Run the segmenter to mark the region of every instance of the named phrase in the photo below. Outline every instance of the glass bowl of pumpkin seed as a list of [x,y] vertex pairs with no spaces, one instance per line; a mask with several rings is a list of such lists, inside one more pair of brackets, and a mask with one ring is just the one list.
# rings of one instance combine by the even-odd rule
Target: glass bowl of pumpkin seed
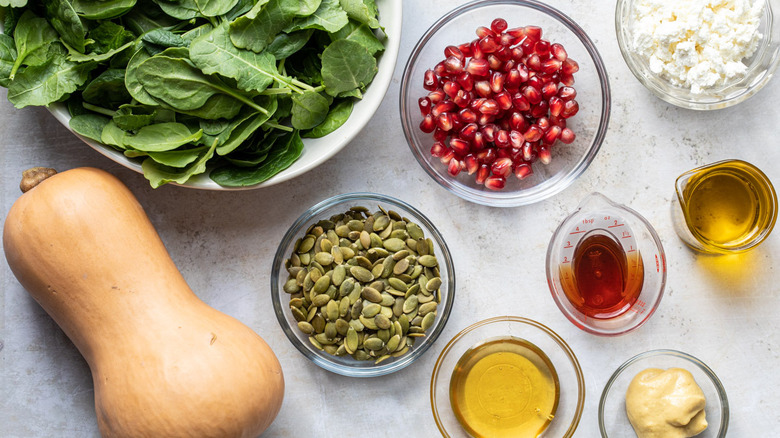
[[409,365],[422,355],[439,336],[447,321],[454,299],[455,279],[452,261],[447,245],[438,230],[419,210],[404,202],[385,195],[369,193],[349,193],[326,199],[304,212],[285,234],[274,258],[271,283],[274,311],[285,334],[299,351],[318,366],[337,374],[354,377],[372,377],[392,373]]

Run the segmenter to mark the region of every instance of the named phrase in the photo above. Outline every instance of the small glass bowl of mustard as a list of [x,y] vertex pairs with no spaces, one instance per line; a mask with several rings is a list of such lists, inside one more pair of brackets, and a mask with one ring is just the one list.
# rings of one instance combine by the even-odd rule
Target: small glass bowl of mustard
[[654,368],[665,370],[672,368],[681,368],[690,372],[705,396],[706,402],[704,410],[708,426],[704,431],[696,435],[696,438],[725,438],[729,422],[729,403],[724,387],[712,369],[699,359],[684,352],[666,349],[660,349],[643,352],[633,357],[618,367],[607,382],[600,398],[598,414],[599,429],[603,438],[633,438],[637,436],[628,418],[626,411],[626,393],[629,385],[635,376],[645,369]]

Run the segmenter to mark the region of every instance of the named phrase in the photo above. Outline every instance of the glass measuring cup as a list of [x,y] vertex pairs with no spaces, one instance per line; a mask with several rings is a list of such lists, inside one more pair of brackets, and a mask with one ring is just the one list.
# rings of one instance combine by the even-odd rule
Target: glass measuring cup
[[777,196],[769,179],[760,169],[749,163],[739,160],[724,160],[694,169],[684,173],[676,181],[676,195],[672,202],[672,217],[675,229],[679,237],[691,248],[705,253],[726,254],[740,253],[755,247],[765,240],[773,229],[778,213]]
[[548,247],[546,262],[548,285],[558,307],[571,322],[584,331],[597,335],[610,336],[624,334],[641,326],[654,312],[662,297],[667,275],[664,251],[658,235],[648,221],[637,212],[623,205],[615,203],[602,194],[595,191],[583,199],[575,211],[566,218],[555,231]]

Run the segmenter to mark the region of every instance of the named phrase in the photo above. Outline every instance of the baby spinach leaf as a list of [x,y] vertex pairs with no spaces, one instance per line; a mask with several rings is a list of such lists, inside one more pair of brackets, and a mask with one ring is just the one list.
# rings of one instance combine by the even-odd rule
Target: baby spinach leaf
[[299,80],[312,84],[318,84],[322,83],[322,75],[321,73],[322,67],[320,54],[323,52],[320,49],[307,45],[285,61],[285,67],[288,75],[295,77]]
[[46,20],[37,16],[31,11],[27,10],[20,18],[16,26],[14,33],[14,41],[16,48],[16,58],[8,77],[13,80],[17,71],[22,65],[41,65],[47,61],[48,46],[59,38],[56,31],[50,26]]
[[248,168],[232,166],[226,166],[215,169],[210,173],[209,177],[218,184],[231,187],[248,186],[262,183],[288,167],[301,155],[303,148],[303,143],[297,130],[282,138],[258,168]]
[[129,149],[124,151],[124,155],[130,157],[135,157],[148,156],[157,163],[165,166],[177,168],[182,168],[197,160],[201,154],[208,150],[208,146],[199,146],[201,147],[160,152],[146,152]]
[[314,31],[309,29],[290,33],[279,33],[274,39],[265,49],[263,53],[269,53],[277,60],[286,59],[304,47]]
[[297,12],[297,3],[286,0],[270,0],[259,8],[256,6],[246,14],[233,21],[230,25],[229,36],[234,45],[239,48],[251,50],[258,53],[262,52],[265,47],[272,42],[276,35],[291,23]]
[[88,61],[103,62],[112,58],[116,55],[133,46],[133,42],[129,42],[124,45],[117,48],[101,54],[94,52],[87,54],[79,52],[69,46],[66,46],[69,53],[68,59],[75,62],[86,62]]
[[240,16],[245,14],[251,10],[255,4],[254,0],[239,0],[234,6],[231,10],[224,14],[224,19],[228,21],[232,21],[236,18]]
[[249,50],[238,49],[232,43],[228,34],[228,24],[226,23],[195,39],[192,43],[190,49],[190,59],[206,74],[212,74],[217,73],[223,76],[236,79],[238,87],[244,90],[261,92],[273,83],[274,79],[287,80],[278,74],[275,59],[271,54],[264,52],[258,54]]
[[120,128],[126,131],[134,131],[139,129],[144,126],[152,124],[155,120],[157,116],[157,112],[155,108],[142,105],[125,104],[120,106],[112,118],[113,122]]
[[10,75],[14,65],[17,54],[13,38],[4,34],[0,34],[0,86],[8,87],[10,80]]
[[151,30],[163,27],[174,26],[178,22],[172,17],[163,13],[157,5],[150,0],[139,0],[136,6],[121,18],[123,24],[136,35],[141,35]]
[[183,168],[176,168],[159,164],[151,158],[145,159],[142,164],[142,169],[145,177],[149,180],[152,187],[157,188],[167,183],[173,182],[183,184],[193,176],[204,173],[207,169],[206,164],[214,155],[216,144],[214,144],[201,154],[196,161]]
[[128,135],[127,132],[120,128],[111,120],[104,126],[100,136],[100,142],[107,145],[114,147],[115,149],[122,150],[126,149],[125,139]]
[[137,78],[137,68],[141,63],[150,57],[147,51],[141,46],[130,59],[127,66],[125,76],[125,86],[132,97],[139,102],[146,105],[150,105],[155,106],[159,104],[157,102],[152,96],[147,93]]
[[201,16],[200,12],[194,0],[179,0],[175,1],[165,0],[154,0],[163,12],[168,15],[179,20],[191,20]]
[[93,28],[88,33],[88,37],[93,41],[89,46],[92,51],[99,54],[107,53],[134,41],[136,39],[135,35],[124,27],[111,21],[101,21],[100,24]]
[[330,35],[332,40],[344,39],[357,42],[364,46],[372,55],[385,49],[384,45],[369,27],[365,24],[350,20],[348,24],[338,31]]
[[208,119],[233,118],[239,113],[242,107],[235,99],[228,95],[222,94],[215,94],[207,100],[205,104],[201,107],[193,110],[185,110],[177,109],[176,112],[203,119]]
[[266,122],[270,119],[276,108],[275,101],[271,106],[268,114],[259,113],[243,121],[239,124],[234,126],[230,131],[229,136],[217,149],[217,155],[226,155],[237,148]]
[[206,23],[202,25],[190,30],[186,32],[181,35],[181,39],[186,42],[186,45],[189,46],[194,39],[198,37],[211,31],[214,27],[210,23]]
[[379,23],[377,17],[378,12],[375,4],[373,0],[339,0],[341,7],[346,11],[350,18],[362,23],[366,24],[373,29],[379,28]]
[[228,13],[238,2],[238,0],[194,0],[195,4],[202,15],[206,17],[216,17]]
[[59,34],[63,41],[68,45],[83,53],[85,49],[86,40],[85,42],[86,29],[68,0],[48,0],[44,2],[46,9],[46,16],[52,26]]
[[116,18],[126,13],[136,4],[136,0],[72,0],[73,8],[78,15],[86,19],[97,20]]
[[69,126],[74,132],[97,142],[101,142],[102,131],[111,119],[105,116],[93,113],[87,113],[74,116],[69,120]]
[[189,43],[179,35],[167,29],[161,28],[156,28],[158,29],[150,30],[141,36],[141,40],[148,44],[156,46],[161,50],[172,47],[187,47]]
[[313,14],[303,17],[295,19],[292,24],[285,29],[285,32],[293,32],[297,30],[308,29],[317,29],[326,31],[330,33],[336,32],[348,24],[348,14],[339,6],[339,0],[323,0],[318,8]]
[[318,125],[324,121],[328,114],[329,104],[328,100],[317,92],[307,91],[305,93],[293,96],[292,116],[291,121],[293,127],[300,130],[310,129]]
[[323,0],[299,0],[296,2],[290,1],[290,3],[297,3],[297,10],[296,15],[301,16],[308,16],[315,13],[318,9],[320,5]]
[[82,96],[85,101],[89,103],[107,108],[116,109],[122,104],[131,100],[131,97],[125,86],[125,70],[121,69],[107,69],[91,81],[82,92]]
[[59,53],[44,64],[39,66],[31,66],[18,73],[15,78],[9,85],[7,98],[19,109],[30,105],[44,106],[59,100],[85,83],[89,76],[89,72],[97,66],[94,62],[81,63],[74,63],[67,60],[63,48]]
[[[7,35],[13,35],[16,25],[19,19],[24,12],[27,10],[21,7],[23,6],[11,7],[4,7],[0,6],[0,17],[2,17],[3,28],[3,32]],[[1,4],[3,0],[0,0]]]
[[0,0],[0,7],[5,7],[20,8],[27,5],[27,0]]
[[349,40],[336,40],[322,52],[322,75],[326,92],[333,97],[345,92],[349,92],[364,87],[372,81],[378,70],[376,60],[362,44]]
[[145,126],[139,129],[135,135],[127,135],[124,139],[124,145],[134,149],[149,152],[160,152],[173,150],[185,144],[196,142],[202,136],[202,129],[192,134],[185,124],[173,122],[161,123]]
[[345,123],[351,114],[354,106],[354,101],[351,99],[345,99],[333,106],[328,113],[324,121],[301,136],[305,138],[320,138],[333,132]]

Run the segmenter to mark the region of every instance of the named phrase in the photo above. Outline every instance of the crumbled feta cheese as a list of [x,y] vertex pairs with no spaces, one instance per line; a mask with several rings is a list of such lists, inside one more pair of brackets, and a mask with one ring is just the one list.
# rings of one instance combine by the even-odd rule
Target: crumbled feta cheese
[[745,74],[748,67],[741,61],[752,56],[756,49],[761,36],[758,30],[763,7],[763,0],[639,0],[635,3],[632,42],[634,50],[646,60],[651,71],[661,76],[674,85],[689,88],[696,94],[704,92],[707,88],[716,87]]

